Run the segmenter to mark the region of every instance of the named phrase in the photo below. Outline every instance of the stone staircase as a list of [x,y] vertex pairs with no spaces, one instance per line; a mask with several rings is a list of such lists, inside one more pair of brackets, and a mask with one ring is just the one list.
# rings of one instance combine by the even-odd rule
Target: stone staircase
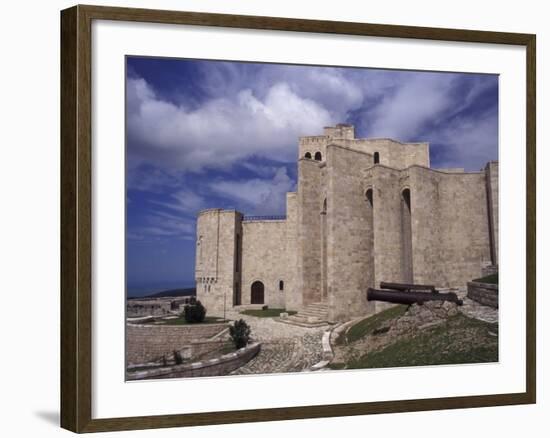
[[324,302],[320,302],[316,303],[311,303],[294,315],[279,319],[280,322],[303,327],[320,327],[328,324],[328,304]]

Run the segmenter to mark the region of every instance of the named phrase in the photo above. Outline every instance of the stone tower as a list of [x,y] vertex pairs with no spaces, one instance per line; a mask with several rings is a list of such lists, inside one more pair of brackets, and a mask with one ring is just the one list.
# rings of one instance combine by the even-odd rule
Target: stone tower
[[241,283],[240,282],[241,264],[242,214],[233,210],[209,209],[200,212],[197,221],[196,263],[195,271],[197,294],[202,303],[207,309],[208,314],[222,314],[224,309],[240,304]]

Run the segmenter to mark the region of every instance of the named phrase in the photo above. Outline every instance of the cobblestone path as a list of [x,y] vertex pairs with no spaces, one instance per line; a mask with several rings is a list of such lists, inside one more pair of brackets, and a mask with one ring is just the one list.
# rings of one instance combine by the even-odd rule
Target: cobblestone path
[[242,318],[251,326],[251,335],[254,341],[262,342],[260,353],[246,364],[231,373],[232,375],[296,372],[307,370],[322,359],[322,338],[325,328],[303,328],[277,322],[272,318],[260,318],[244,315],[232,315],[234,319]]

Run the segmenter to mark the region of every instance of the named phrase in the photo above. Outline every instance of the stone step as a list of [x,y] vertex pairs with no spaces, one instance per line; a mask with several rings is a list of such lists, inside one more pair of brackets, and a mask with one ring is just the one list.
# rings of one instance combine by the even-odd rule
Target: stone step
[[298,315],[293,315],[283,319],[278,317],[277,321],[287,324],[297,326],[308,328],[313,328],[320,327],[328,325],[327,321],[320,320],[314,321],[309,321],[306,319],[295,317]]
[[322,318],[327,318],[328,316],[328,311],[317,311],[307,310],[303,310],[297,313],[299,314],[296,315],[305,316],[314,316]]
[[305,308],[309,308],[324,309],[328,309],[328,304],[326,303],[313,303],[306,305]]

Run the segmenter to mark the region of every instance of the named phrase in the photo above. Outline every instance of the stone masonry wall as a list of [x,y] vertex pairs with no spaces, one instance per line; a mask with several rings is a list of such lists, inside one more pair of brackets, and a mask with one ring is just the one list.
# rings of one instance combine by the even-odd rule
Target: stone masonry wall
[[321,301],[321,248],[320,244],[321,210],[321,170],[318,162],[302,158],[298,162],[298,187],[297,200],[298,204],[297,217],[297,244],[298,250],[297,273],[297,289],[302,291],[303,305]]
[[373,191],[374,246],[375,262],[375,278],[373,282],[373,287],[379,287],[380,282],[386,282],[403,281],[403,276],[401,263],[402,255],[402,234],[400,190],[402,186],[400,180],[401,172],[381,165],[377,165],[368,170],[365,180],[365,189],[372,187]]
[[471,299],[484,305],[489,307],[498,308],[499,302],[498,285],[492,284],[483,283],[475,282],[467,282],[467,296]]
[[177,326],[163,325],[142,325],[126,324],[126,358],[127,364],[137,364],[160,359],[164,355],[172,355],[174,350],[180,350],[191,345],[192,341],[205,340],[219,333],[227,328],[227,324],[209,324]]
[[128,300],[126,307],[126,318],[149,316],[160,316],[165,315],[170,313],[171,309],[170,301],[160,300]]
[[372,166],[373,159],[371,155],[348,150],[335,145],[329,145],[327,149],[327,255],[329,320],[334,321],[344,320],[354,316],[363,315],[374,312],[374,304],[367,302],[365,295],[367,288],[372,282],[365,265],[369,259],[369,253],[373,250],[369,246],[370,239],[366,233],[366,227],[369,212],[366,201],[361,173],[362,169]]
[[[242,249],[242,304],[251,304],[251,285],[256,281],[261,281],[264,285],[264,303],[270,307],[285,308],[285,288],[291,287],[291,280],[287,276],[288,268],[286,228],[286,220],[261,220],[259,221],[246,221],[242,223],[243,234]],[[283,291],[278,290],[281,279],[284,283]]]
[[498,190],[499,184],[499,164],[496,160],[488,163],[485,170],[488,196],[488,206],[490,222],[490,226],[492,249],[492,264],[498,266],[499,262],[499,194]]
[[491,262],[488,212],[487,205],[485,176],[483,172],[448,175],[442,174],[440,178],[440,190],[441,250],[441,270],[444,274],[447,286],[464,287],[468,281],[481,276],[482,267]]
[[480,173],[447,174],[416,166],[409,169],[413,234],[413,265],[414,281],[418,283],[428,283],[443,287],[454,286],[464,286],[468,280],[481,275],[481,267],[490,260],[487,204],[486,200],[484,175]]
[[326,161],[327,147],[330,144],[336,144],[352,150],[364,152],[373,155],[378,151],[381,164],[398,169],[404,169],[413,165],[418,165],[430,168],[429,143],[403,143],[390,139],[385,138],[377,139],[355,139],[353,135],[339,136],[320,135],[316,136],[301,137],[299,140],[299,158],[304,158],[307,152],[311,155],[311,159],[314,159],[316,152],[320,152],[322,161]]
[[208,315],[222,315],[224,306],[228,308],[233,304],[235,283],[235,268],[236,234],[240,228],[241,214],[233,210],[225,210],[215,209],[200,212],[197,222],[197,250],[195,274],[197,293],[197,298],[206,306]]
[[439,185],[440,174],[421,167],[413,167],[408,170],[408,179],[404,179],[403,183],[410,188],[411,207],[413,270],[413,281],[422,284],[434,284],[438,286],[447,286],[441,267],[441,248],[444,241],[447,237],[440,232],[443,220],[440,215],[441,203]]
[[302,306],[302,296],[301,291],[297,287],[297,262],[298,258],[297,247],[297,193],[287,193],[287,208],[286,231],[286,247],[287,269],[287,279],[285,282],[285,306],[287,310],[299,310]]
[[367,139],[339,140],[335,143],[373,155],[377,151],[379,154],[379,164],[391,167],[397,169],[404,169],[413,165],[418,165],[428,167],[430,166],[429,153],[429,147],[428,143],[403,143],[390,139]]

